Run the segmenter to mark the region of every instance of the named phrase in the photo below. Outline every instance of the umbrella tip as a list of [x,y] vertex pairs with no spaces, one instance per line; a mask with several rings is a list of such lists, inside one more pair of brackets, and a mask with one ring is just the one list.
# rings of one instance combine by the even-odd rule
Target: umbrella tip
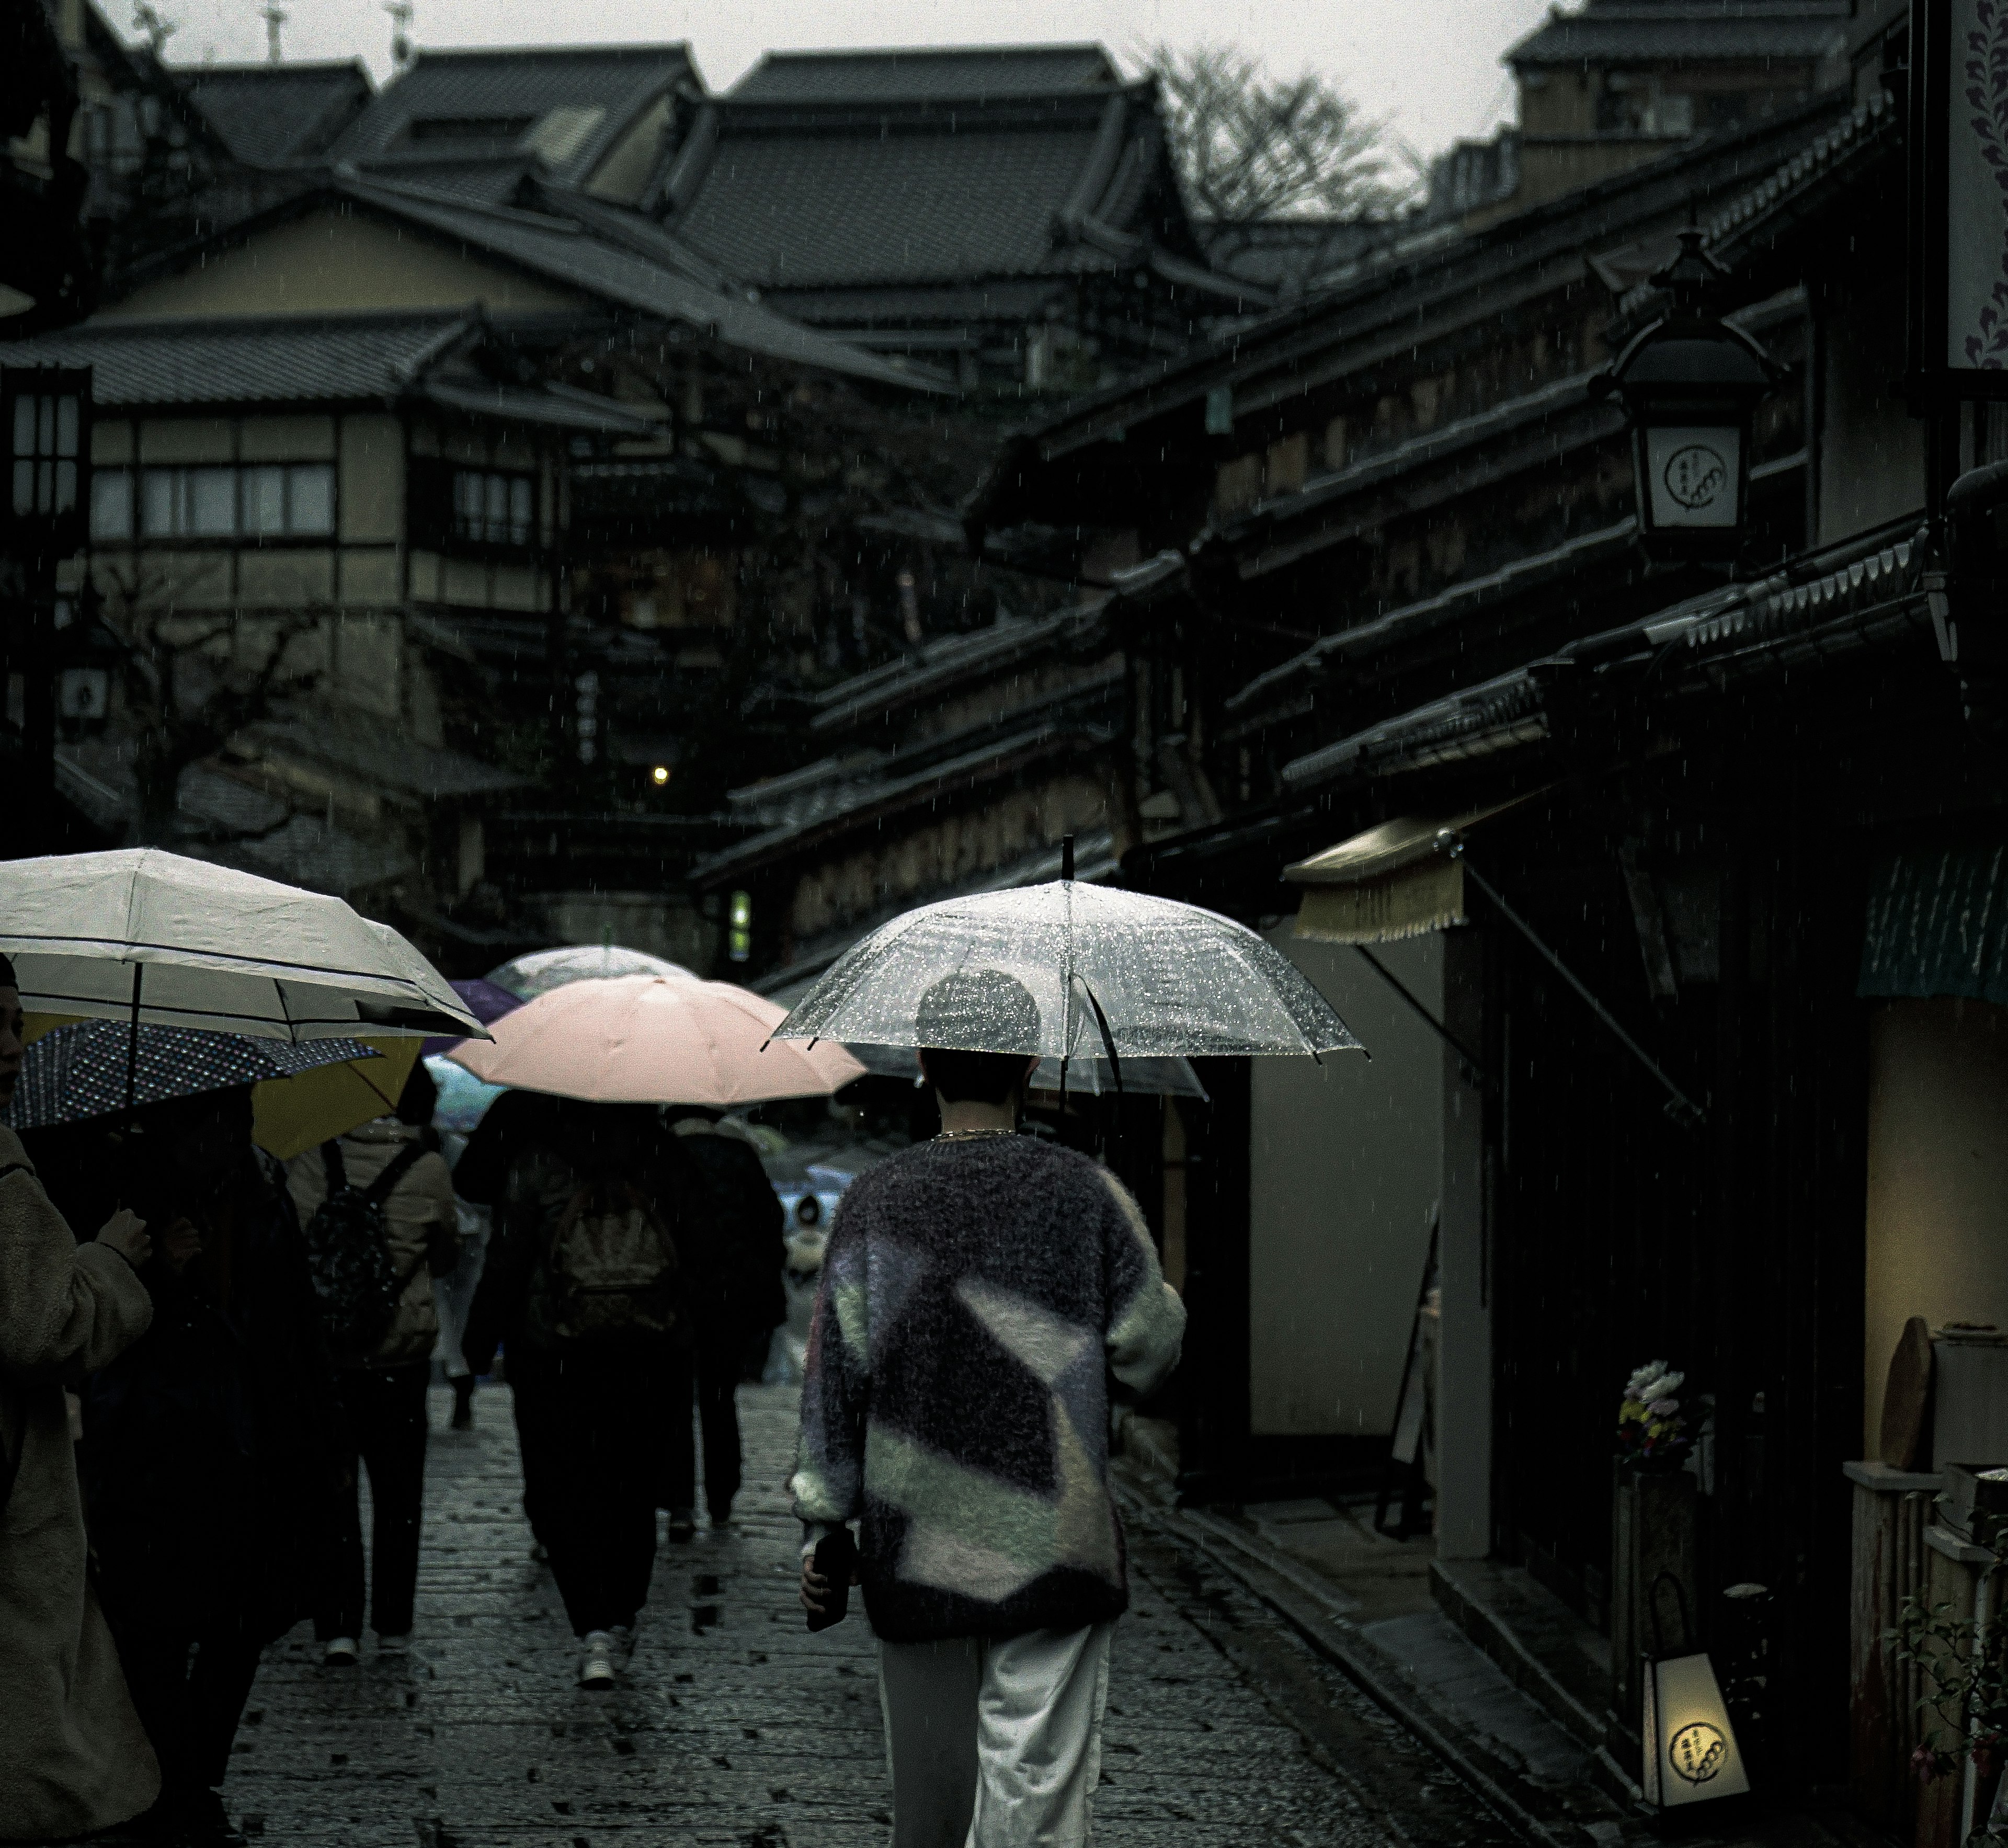
[[1075,876],[1075,836],[1070,833],[1063,836],[1062,844],[1062,860],[1060,877],[1063,882],[1072,882]]

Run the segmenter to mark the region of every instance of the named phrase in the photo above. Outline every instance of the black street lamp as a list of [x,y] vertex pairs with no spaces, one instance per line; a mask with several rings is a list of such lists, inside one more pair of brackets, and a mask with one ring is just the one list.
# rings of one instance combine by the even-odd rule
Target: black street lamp
[[92,376],[90,368],[0,367],[0,433],[7,441],[6,473],[0,486],[0,610],[4,610],[5,676],[19,673],[23,684],[20,808],[30,847],[51,850],[55,846],[55,661],[58,563],[83,549],[88,538]]
[[1725,272],[1702,248],[1702,232],[1682,231],[1680,255],[1651,280],[1672,295],[1671,309],[1632,338],[1612,366],[1591,381],[1592,396],[1621,398],[1631,426],[1640,543],[1655,561],[1734,563],[1746,532],[1752,425],[1756,406],[1783,372],[1755,339],[1707,312],[1704,304]]

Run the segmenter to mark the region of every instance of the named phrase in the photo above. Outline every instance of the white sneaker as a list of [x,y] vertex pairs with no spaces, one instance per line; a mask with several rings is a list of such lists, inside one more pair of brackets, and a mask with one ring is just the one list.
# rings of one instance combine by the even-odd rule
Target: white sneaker
[[323,1665],[327,1666],[352,1666],[358,1662],[359,1657],[359,1645],[355,1638],[337,1637],[328,1640],[323,1645]]
[[598,1690],[610,1689],[617,1680],[615,1659],[619,1647],[614,1633],[605,1631],[589,1631],[582,1641],[582,1653],[577,1679],[579,1687]]
[[411,1653],[411,1634],[406,1633],[389,1635],[380,1634],[377,1638],[376,1652],[380,1656],[406,1657]]

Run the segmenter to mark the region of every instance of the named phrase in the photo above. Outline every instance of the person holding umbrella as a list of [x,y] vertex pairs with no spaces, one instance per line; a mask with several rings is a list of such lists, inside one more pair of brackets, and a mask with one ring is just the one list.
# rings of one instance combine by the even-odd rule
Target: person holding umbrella
[[522,1434],[526,1509],[551,1567],[579,1647],[578,1684],[592,1691],[613,1687],[635,1645],[636,1624],[649,1592],[656,1546],[655,1488],[666,1439],[659,1381],[677,1367],[688,1336],[678,1306],[675,1203],[659,1190],[658,1115],[652,1106],[565,1101],[546,1140],[523,1147],[509,1164],[493,1212],[493,1248],[468,1325],[468,1365],[486,1371],[498,1332],[507,1334],[507,1372]]
[[772,1330],[787,1319],[785,1214],[753,1145],[716,1109],[693,1105],[669,1110],[663,1152],[678,1194],[684,1299],[693,1337],[670,1385],[667,1479],[663,1489],[672,1541],[688,1540],[695,1532],[696,1461],[691,1412],[693,1397],[702,1431],[705,1504],[713,1530],[725,1528],[741,1482],[743,1458],[735,1397],[752,1350],[764,1360]]
[[1304,976],[1254,931],[1201,908],[1074,880],[1069,836],[1058,881],[942,901],[900,914],[846,951],[776,1030],[776,1040],[915,1048],[941,1104],[942,1133],[875,1168],[847,1192],[832,1228],[812,1324],[794,1493],[806,1531],[801,1598],[815,1626],[838,1617],[844,1581],[859,1582],[881,1647],[881,1684],[894,1788],[894,1848],[997,1848],[1087,1839],[1112,1623],[1127,1603],[1119,1527],[1106,1484],[1107,1385],[1147,1395],[1175,1365],[1185,1320],[1134,1203],[1113,1178],[1083,1156],[1013,1133],[1019,1091],[1041,1059],[1056,1059],[1063,1090],[1076,1061],[1103,1055],[1119,1093],[1126,1060],[1324,1054],[1359,1044]]
[[425,1064],[413,1065],[393,1115],[369,1121],[288,1164],[287,1187],[302,1225],[313,1232],[325,1208],[334,1262],[349,1241],[376,1240],[391,1278],[391,1302],[373,1298],[369,1330],[329,1330],[345,1441],[343,1491],[314,1617],[326,1666],[353,1666],[364,1620],[365,1571],[359,1521],[359,1465],[369,1470],[373,1514],[371,1608],[379,1655],[402,1655],[409,1650],[419,1559],[432,1351],[440,1332],[433,1281],[452,1271],[460,1256],[459,1224],[451,1176],[430,1127],[437,1089]]
[[[154,1308],[136,1271],[152,1249],[146,1224],[129,1210],[117,1211],[92,1242],[80,1245],[51,1203],[13,1130],[0,1124],[0,1839],[69,1837],[124,1823],[149,1807],[161,1787],[158,1767],[127,1690],[110,1631],[87,1574],[86,1531],[63,1380],[76,1369],[107,1365],[147,1332]],[[12,1103],[22,1058],[23,1019],[14,968],[0,955],[0,1111]]]
[[[921,1063],[941,1104],[940,1135],[889,1159],[853,1184],[836,1214],[812,1322],[793,1495],[806,1532],[801,1599],[814,1620],[830,1610],[833,1571],[860,1581],[880,1649],[881,1687],[893,1781],[895,1848],[1086,1841],[1098,1765],[1110,1638],[1127,1600],[1121,1529],[1107,1482],[1108,1381],[1140,1397],[1155,1390],[1177,1364],[1185,1320],[1134,1202],[1111,1174],[1084,1156],[1015,1131],[1022,1089],[1040,1053],[1040,1009],[1025,986],[1001,970],[950,973],[926,991],[917,1012]],[[960,1050],[977,1017],[997,1051]]]
[[239,1724],[263,1648],[309,1611],[341,1468],[333,1376],[300,1230],[276,1161],[253,1148],[251,1087],[242,1086],[139,1107],[106,1146],[157,1233],[155,1253],[140,1269],[154,1312],[147,1334],[90,1376],[83,1394],[85,1487],[100,1585],[133,1700],[161,1765],[163,1789],[148,1825],[189,1842],[239,1843],[221,1794]]

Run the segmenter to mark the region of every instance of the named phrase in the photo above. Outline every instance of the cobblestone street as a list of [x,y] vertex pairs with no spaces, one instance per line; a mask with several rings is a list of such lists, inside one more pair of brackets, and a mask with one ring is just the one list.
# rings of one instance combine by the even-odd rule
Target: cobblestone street
[[[663,1549],[627,1683],[612,1695],[576,1690],[572,1645],[549,1571],[530,1559],[506,1388],[478,1397],[475,1433],[445,1431],[448,1396],[436,1392],[415,1652],[327,1672],[304,1624],[267,1653],[224,1796],[247,1832],[270,1842],[468,1848],[492,1842],[569,1848],[616,1841],[833,1848],[888,1841],[889,1814],[870,1635],[859,1613],[819,1638],[807,1634],[794,1594],[797,1535],[781,1489],[792,1447],[796,1396],[790,1388],[742,1388],[749,1482],[730,1532]],[[1116,1645],[1095,1839],[1108,1848],[1259,1848],[1270,1843],[1479,1843],[1506,1838],[1448,1772],[1239,1591],[1146,1531],[1133,1535],[1133,1609]]]

